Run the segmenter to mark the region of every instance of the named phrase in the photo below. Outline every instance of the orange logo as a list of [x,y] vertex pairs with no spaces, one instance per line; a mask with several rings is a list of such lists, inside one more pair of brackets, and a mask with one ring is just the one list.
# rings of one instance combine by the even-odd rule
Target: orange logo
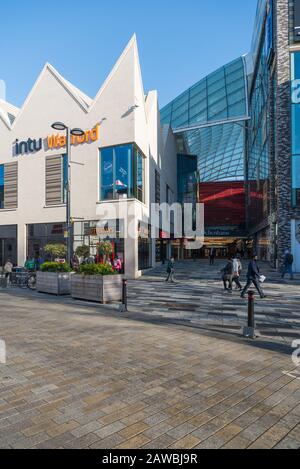
[[[91,130],[86,131],[84,135],[82,136],[71,136],[71,145],[77,145],[95,142],[99,139],[99,124],[98,124]],[[47,137],[48,147],[49,149],[65,147],[67,142],[66,140],[66,136],[57,134],[58,135],[52,135]]]

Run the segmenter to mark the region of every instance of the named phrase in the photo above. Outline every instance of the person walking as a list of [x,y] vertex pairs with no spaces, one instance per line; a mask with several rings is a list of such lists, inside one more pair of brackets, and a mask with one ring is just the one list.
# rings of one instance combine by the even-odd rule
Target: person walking
[[[221,270],[223,283],[224,287],[224,290],[229,292],[232,293],[233,270],[233,262],[231,257],[230,257],[225,267]],[[227,285],[228,282],[228,287]]]
[[290,274],[290,279],[293,280],[294,280],[294,276],[293,269],[294,258],[290,250],[287,250],[285,253],[284,263],[282,273],[282,279],[284,279],[286,274]]
[[13,270],[13,265],[10,259],[8,259],[5,264],[4,267],[4,273],[7,280],[7,282],[9,285],[11,281],[11,277]]
[[209,254],[210,264],[211,266],[214,265],[216,256],[216,250],[213,248],[211,248]]
[[169,261],[168,264],[167,271],[167,275],[166,282],[169,282],[170,279],[171,283],[175,283],[174,279],[175,269],[175,260],[173,256]]
[[122,263],[118,256],[116,256],[113,263],[114,270],[120,274],[122,270]]
[[236,254],[233,260],[233,281],[236,285],[236,289],[240,291],[242,291],[242,286],[240,282],[240,278],[242,271],[242,265],[240,257],[240,254]]
[[71,262],[71,266],[73,270],[73,271],[78,272],[80,267],[80,264],[78,256],[74,252]]
[[263,290],[262,290],[260,282],[261,275],[258,264],[257,263],[258,258],[257,255],[253,255],[251,262],[249,263],[247,275],[247,283],[243,290],[242,289],[241,298],[245,298],[247,291],[253,283],[259,294],[262,299],[266,297]]

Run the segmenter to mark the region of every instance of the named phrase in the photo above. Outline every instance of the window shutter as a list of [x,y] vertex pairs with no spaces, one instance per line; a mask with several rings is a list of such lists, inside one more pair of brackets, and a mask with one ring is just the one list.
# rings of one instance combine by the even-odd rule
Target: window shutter
[[12,163],[4,164],[4,205],[5,209],[16,209],[18,206],[18,165],[17,161]]
[[62,184],[62,156],[61,155],[57,156],[50,156],[46,157],[46,206],[59,205],[63,203]]

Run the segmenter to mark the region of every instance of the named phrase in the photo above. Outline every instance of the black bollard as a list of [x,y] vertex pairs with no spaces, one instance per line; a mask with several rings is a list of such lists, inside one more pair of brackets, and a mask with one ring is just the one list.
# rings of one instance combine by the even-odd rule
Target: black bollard
[[121,313],[122,312],[126,312],[128,311],[127,300],[127,279],[123,279],[122,282],[122,304],[120,308]]
[[254,309],[255,303],[255,295],[254,291],[249,290],[248,293],[248,326],[244,328],[244,329],[243,333],[244,337],[255,339],[256,338],[255,329],[255,313]]

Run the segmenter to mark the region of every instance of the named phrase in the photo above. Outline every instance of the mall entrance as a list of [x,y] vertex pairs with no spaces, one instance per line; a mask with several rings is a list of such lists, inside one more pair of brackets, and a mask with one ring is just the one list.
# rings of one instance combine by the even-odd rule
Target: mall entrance
[[10,259],[14,265],[17,265],[17,225],[8,225],[6,226],[0,226],[0,267],[3,268],[7,260]]
[[215,249],[216,257],[218,259],[225,259],[238,253],[240,254],[242,258],[247,258],[251,256],[251,252],[252,247],[249,247],[248,239],[244,238],[233,238],[230,237],[226,238],[205,238],[205,243],[202,249],[198,250],[189,250],[185,249],[185,240],[176,240],[172,241],[172,256],[177,260],[184,260],[203,259],[208,258],[211,249]]

